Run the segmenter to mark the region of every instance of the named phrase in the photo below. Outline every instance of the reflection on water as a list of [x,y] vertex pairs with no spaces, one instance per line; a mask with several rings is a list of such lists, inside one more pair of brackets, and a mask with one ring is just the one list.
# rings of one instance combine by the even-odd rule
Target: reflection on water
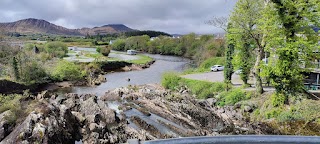
[[[104,95],[104,93],[108,90],[114,89],[120,87],[125,87],[131,85],[139,85],[155,83],[160,83],[162,74],[169,71],[182,71],[186,66],[188,62],[188,60],[183,58],[171,56],[154,55],[148,54],[147,55],[156,59],[156,62],[148,68],[140,71],[121,72],[111,73],[105,75],[107,82],[100,85],[96,87],[74,87],[70,89],[63,91],[65,92],[69,92],[81,94],[94,94],[99,96]],[[129,82],[125,79],[130,78]]]

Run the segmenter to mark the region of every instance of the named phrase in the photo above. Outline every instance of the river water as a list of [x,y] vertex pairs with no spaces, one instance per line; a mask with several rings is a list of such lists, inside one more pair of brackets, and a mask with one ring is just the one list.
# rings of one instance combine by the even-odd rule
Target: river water
[[[79,86],[70,88],[65,90],[64,92],[68,92],[80,94],[94,94],[98,96],[102,96],[108,90],[110,90],[121,87],[125,87],[131,85],[139,85],[155,83],[159,83],[161,82],[161,78],[163,73],[171,71],[180,72],[184,70],[187,66],[187,64],[191,61],[189,60],[184,58],[172,56],[155,55],[151,54],[145,54],[155,59],[156,61],[155,63],[150,66],[150,68],[138,71],[123,72],[119,72],[109,73],[105,75],[107,82],[95,87],[87,87]],[[127,80],[129,77],[130,81],[128,82]]]

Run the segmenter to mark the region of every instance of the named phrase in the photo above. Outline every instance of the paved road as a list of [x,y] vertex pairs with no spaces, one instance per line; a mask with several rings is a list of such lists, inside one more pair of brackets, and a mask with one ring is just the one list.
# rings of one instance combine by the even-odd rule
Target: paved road
[[[196,80],[200,80],[212,82],[223,82],[224,80],[224,76],[223,71],[219,71],[217,72],[208,72],[204,73],[190,74],[182,76],[184,78]],[[233,74],[232,77],[232,83],[237,87],[242,85],[243,83],[239,75],[235,74]],[[254,81],[252,77],[248,82],[248,83],[252,85],[252,87],[248,88],[245,89],[247,90],[255,90],[254,87]],[[264,89],[266,91],[273,91],[274,89],[275,88],[265,86]]]
[[[182,76],[182,77],[190,79],[200,80],[212,82],[223,82],[224,80],[224,75],[223,71],[219,71],[217,72],[208,72],[204,73],[190,74]],[[236,85],[240,85],[243,84],[241,80],[239,75],[233,74],[232,79],[232,83]],[[249,81],[249,83],[252,82],[254,81]]]

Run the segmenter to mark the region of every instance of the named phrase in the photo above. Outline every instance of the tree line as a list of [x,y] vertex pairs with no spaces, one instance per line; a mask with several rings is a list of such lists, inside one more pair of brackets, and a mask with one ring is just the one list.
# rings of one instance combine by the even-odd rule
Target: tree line
[[133,36],[128,38],[118,39],[113,42],[111,46],[113,50],[124,51],[131,49],[139,51],[153,54],[172,55],[181,56],[194,59],[198,62],[200,62],[211,57],[220,57],[224,56],[225,44],[224,39],[215,39],[213,35],[207,35],[197,36],[193,33],[185,35],[180,38],[174,38],[165,36],[161,36],[153,38],[151,38],[147,35],[139,36]]

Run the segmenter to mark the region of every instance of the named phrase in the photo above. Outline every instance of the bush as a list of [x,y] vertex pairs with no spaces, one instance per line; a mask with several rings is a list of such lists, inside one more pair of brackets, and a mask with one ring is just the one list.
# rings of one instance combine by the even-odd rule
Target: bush
[[174,90],[180,87],[181,79],[181,78],[177,73],[169,72],[168,73],[164,73],[162,77],[161,83],[163,87],[167,88],[165,89],[170,89]]
[[112,47],[113,50],[124,51],[125,49],[126,44],[125,40],[121,39],[119,39],[115,41],[114,42],[111,47]]
[[287,101],[287,98],[285,94],[279,93],[275,93],[271,96],[271,100],[272,104],[274,107],[281,106]]
[[204,99],[212,97],[217,93],[224,91],[225,85],[224,83],[219,82],[215,83],[203,81],[199,81],[195,80],[184,79],[184,82],[191,91],[193,94],[197,95],[197,98]]
[[67,53],[68,52],[68,48],[67,47],[64,43],[60,42],[50,42],[46,44],[45,47],[45,51],[51,55],[53,57],[63,58]]
[[165,73],[162,78],[162,82],[161,80],[162,86],[163,86],[168,89],[176,90],[180,88],[182,86],[186,86],[190,89],[193,94],[197,95],[197,98],[204,99],[212,97],[217,93],[224,91],[225,85],[226,84],[218,82],[216,83],[208,82],[204,81],[192,80],[182,78],[176,73]]
[[54,80],[62,81],[65,80],[73,81],[82,79],[84,77],[85,73],[86,72],[82,72],[80,66],[76,65],[75,63],[63,60],[62,60],[57,63],[57,64],[54,71],[53,71],[51,75]]
[[111,47],[107,46],[104,47],[100,49],[100,53],[105,56],[108,56],[111,51]]
[[219,96],[219,100],[220,98],[219,104],[220,106],[229,105],[233,105],[240,101],[245,100],[248,98],[244,92],[240,89],[232,89],[229,91],[222,92]]
[[265,112],[265,116],[267,119],[276,118],[284,111],[280,108],[273,108],[270,110]]
[[29,84],[40,83],[44,82],[47,77],[47,73],[46,73],[44,68],[39,64],[35,61],[34,60],[29,62],[28,62],[21,66],[22,67],[20,75],[20,80],[25,83],[29,85]]
[[20,100],[23,97],[20,95],[15,94],[13,95],[1,95],[0,93],[0,113],[2,113],[8,110],[9,110],[13,113],[11,114],[13,115],[7,116],[4,118],[10,123],[15,123],[15,122],[19,116],[20,118],[22,113],[23,113],[23,109],[21,109]]

